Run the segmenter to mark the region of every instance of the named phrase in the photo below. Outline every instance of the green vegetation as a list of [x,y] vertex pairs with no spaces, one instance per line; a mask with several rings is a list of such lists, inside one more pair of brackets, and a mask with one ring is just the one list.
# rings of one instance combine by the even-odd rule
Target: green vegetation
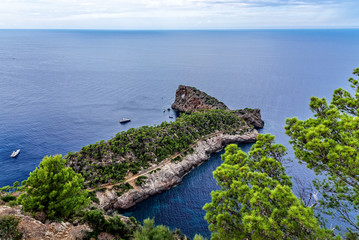
[[85,220],[93,230],[93,231],[89,233],[87,237],[88,239],[92,238],[96,238],[97,240],[97,236],[102,232],[106,232],[110,234],[116,238],[114,239],[132,239],[133,233],[136,230],[128,226],[122,221],[120,216],[116,215],[107,219],[105,217],[101,211],[97,210],[91,210],[86,212],[84,218]]
[[22,235],[24,235],[17,229],[19,222],[18,218],[17,218],[14,216],[9,215],[5,215],[0,217],[0,239],[5,240],[18,240],[22,239]]
[[[301,161],[307,164],[308,168],[313,169],[316,174],[326,175],[325,179],[321,178],[314,181],[315,188],[321,193],[321,197],[319,201],[320,208],[326,213],[339,218],[350,226],[348,230],[352,238],[359,238],[359,217],[358,213],[359,203],[359,97],[359,83],[357,79],[349,78],[353,94],[345,90],[340,88],[334,91],[333,98],[329,105],[325,98],[321,98],[311,97],[310,108],[314,113],[314,118],[310,118],[304,121],[299,120],[296,118],[287,119],[286,133],[291,139],[290,143],[292,144],[297,158]],[[356,76],[359,76],[359,67],[353,71]]]
[[171,162],[178,162],[182,161],[182,158],[179,156],[174,157],[176,158],[171,159]]
[[148,178],[149,177],[143,176],[139,176],[136,181],[135,183],[137,186],[141,186]]
[[208,240],[202,236],[198,234],[196,234],[193,239],[194,240]]
[[26,193],[21,194],[17,201],[23,205],[24,210],[32,213],[39,212],[44,212],[49,219],[61,219],[70,217],[78,211],[84,208],[89,204],[90,200],[88,196],[88,192],[83,190],[83,183],[84,181],[80,174],[76,174],[71,168],[65,167],[65,161],[60,154],[52,157],[48,156],[44,157],[38,168],[35,169],[30,175],[26,182]]
[[185,152],[189,153],[193,151],[191,145],[197,140],[209,134],[221,131],[227,133],[244,132],[250,129],[242,119],[232,112],[221,110],[208,110],[196,112],[191,114],[183,114],[174,122],[169,123],[165,122],[159,125],[150,127],[146,126],[118,133],[114,138],[106,142],[102,141],[83,147],[79,153],[69,153],[66,157],[68,160],[68,166],[72,167],[75,171],[83,175],[86,181],[88,187],[94,187],[100,184],[110,182],[114,183],[123,181],[126,175],[130,172],[134,174],[138,173],[141,169],[145,169],[149,167],[151,163],[158,163],[176,153]]
[[[294,149],[296,157],[321,177],[313,182],[317,192],[312,203],[306,199],[299,200],[293,193],[291,188],[292,184],[285,172],[282,163],[286,150],[283,145],[274,144],[274,137],[269,135],[260,135],[248,155],[238,149],[236,145],[227,145],[226,152],[223,156],[224,163],[213,173],[222,189],[212,193],[212,202],[205,205],[204,209],[207,211],[206,218],[210,224],[209,228],[212,232],[212,239],[342,239],[339,232],[335,237],[333,230],[328,230],[321,228],[319,220],[313,216],[313,207],[320,213],[328,214],[345,222],[347,227],[346,239],[359,239],[359,183],[359,81],[350,77],[352,93],[340,88],[334,91],[332,102],[328,104],[325,98],[311,97],[310,108],[314,113],[314,117],[303,121],[293,118],[286,120],[286,132]],[[353,73],[359,77],[359,67]]]
[[92,191],[88,193],[89,198],[90,196],[91,201],[96,203],[99,204],[100,202],[96,195],[96,192],[94,191]]
[[16,200],[16,197],[15,196],[7,195],[1,198],[4,202],[8,202]]
[[215,170],[214,176],[222,189],[212,192],[212,202],[205,205],[204,208],[207,212],[205,217],[209,224],[209,228],[212,233],[212,239],[331,239],[331,232],[327,230],[321,229],[317,219],[314,217],[312,208],[305,206],[294,194],[291,189],[292,184],[282,165],[283,157],[286,153],[286,148],[278,144],[274,144],[274,136],[267,134],[258,136],[257,141],[252,147],[248,155],[239,149],[238,146],[233,144],[226,147],[225,153],[222,157],[224,163]]
[[156,226],[154,224],[154,220],[152,219],[145,219],[141,231],[136,231],[134,235],[134,239],[137,240],[174,240],[173,233],[170,231],[168,227],[162,225]]
[[113,185],[113,189],[117,190],[116,192],[118,196],[120,196],[124,193],[131,189],[133,189],[133,187],[128,183],[122,183],[122,184],[114,186]]
[[6,193],[7,193],[18,190],[22,190],[24,188],[23,186],[25,185],[26,181],[24,181],[21,185],[21,186],[20,188],[20,183],[17,181],[15,181],[12,186],[5,186],[0,188],[0,194],[5,192]]
[[[106,239],[121,239],[125,240],[129,239],[140,240],[187,240],[188,238],[178,229],[172,232],[168,227],[161,225],[155,226],[153,219],[145,219],[142,227],[132,216],[128,219],[123,219],[118,215],[111,217],[105,217],[101,211],[97,210],[90,210],[85,213],[84,218],[85,222],[94,230],[92,232],[88,232],[86,239],[97,239],[100,233],[106,233],[111,235]],[[196,239],[201,240],[205,240],[198,235]]]

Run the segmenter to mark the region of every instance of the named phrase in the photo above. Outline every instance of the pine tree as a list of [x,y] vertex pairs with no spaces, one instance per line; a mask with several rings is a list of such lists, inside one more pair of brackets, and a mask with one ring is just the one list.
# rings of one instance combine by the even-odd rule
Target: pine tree
[[[291,139],[290,143],[292,144],[297,158],[302,162],[306,163],[308,168],[313,169],[315,173],[326,177],[314,181],[314,185],[321,194],[320,207],[327,213],[338,217],[349,225],[349,235],[359,237],[359,218],[358,214],[359,202],[359,111],[359,81],[350,77],[349,81],[354,94],[341,88],[335,90],[330,105],[325,98],[311,97],[310,108],[314,113],[314,117],[303,121],[296,118],[287,119],[286,124],[286,133]],[[359,67],[352,73],[359,77]]]
[[67,218],[88,205],[90,201],[88,195],[88,191],[83,191],[83,185],[84,181],[81,175],[76,173],[70,168],[65,166],[66,161],[61,155],[51,156],[44,157],[38,168],[35,169],[30,175],[26,182],[27,185],[26,192],[21,195],[18,200],[20,204],[22,204],[25,211],[34,212],[45,212],[49,219],[60,219]]
[[331,231],[321,229],[318,221],[313,214],[313,210],[309,207],[304,206],[302,202],[296,197],[292,191],[292,184],[282,165],[283,157],[286,153],[286,148],[278,144],[274,144],[274,136],[267,134],[265,135],[259,135],[257,141],[252,147],[248,155],[242,151],[234,144],[226,146],[225,153],[222,157],[224,163],[215,170],[214,175],[218,184],[223,189],[212,192],[212,202],[205,205],[204,208],[207,212],[205,218],[209,224],[209,228],[212,233],[212,239],[218,239],[222,240],[229,239],[331,239]]

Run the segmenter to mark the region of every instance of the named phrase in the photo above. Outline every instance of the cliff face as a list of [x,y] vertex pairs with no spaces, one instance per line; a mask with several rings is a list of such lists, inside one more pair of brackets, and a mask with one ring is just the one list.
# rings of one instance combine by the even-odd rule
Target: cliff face
[[239,116],[246,121],[248,125],[251,125],[256,128],[263,128],[264,126],[264,122],[261,118],[261,116],[260,109],[253,109],[245,108],[247,109],[236,110],[232,111],[234,112]]
[[182,112],[193,112],[198,110],[209,109],[218,109],[229,110],[227,106],[222,102],[221,102],[215,98],[210,96],[204,92],[201,91],[193,87],[188,86],[180,85],[176,91],[176,96],[175,101],[171,106],[174,110]]
[[23,233],[23,239],[32,240],[52,239],[53,240],[70,240],[81,239],[85,237],[87,231],[92,231],[87,225],[79,225],[75,226],[70,223],[66,222],[54,222],[45,224],[29,216],[23,215],[21,211],[20,207],[16,207],[0,206],[0,216],[11,215],[19,218],[18,230]]
[[[198,110],[213,109],[221,109],[231,111],[224,103],[193,87],[188,86],[180,85],[176,91],[175,100],[171,107],[175,110],[181,112],[193,112]],[[250,109],[246,108],[241,110],[234,110],[235,113],[247,122],[247,124],[251,125],[256,128],[263,128],[264,122],[261,117],[260,109]]]
[[258,133],[254,128],[252,131],[242,134],[238,134],[232,135],[220,133],[200,141],[195,145],[193,153],[185,157],[179,162],[171,162],[162,167],[159,171],[150,173],[143,175],[147,177],[146,181],[139,187],[132,189],[119,197],[114,190],[107,190],[103,192],[97,192],[97,196],[100,201],[100,205],[107,211],[111,212],[115,210],[127,209],[151,196],[167,190],[181,183],[183,177],[195,167],[209,159],[211,153],[218,152],[227,144],[241,142],[255,142]]

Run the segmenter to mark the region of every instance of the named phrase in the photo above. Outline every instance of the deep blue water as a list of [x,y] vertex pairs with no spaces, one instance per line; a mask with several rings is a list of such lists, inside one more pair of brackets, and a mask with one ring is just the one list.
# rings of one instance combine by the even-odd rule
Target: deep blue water
[[[0,162],[1,166],[0,185],[5,185],[26,179],[45,155],[65,154],[70,151],[78,151],[82,146],[114,136],[117,132],[144,125],[153,125],[169,119],[169,113],[161,111],[170,106],[174,99],[175,90],[179,84],[192,85],[221,100],[233,109],[248,107],[261,108],[266,125],[262,132],[270,132],[276,136],[277,141],[288,146],[283,127],[286,117],[298,116],[303,119],[311,116],[308,106],[310,95],[330,97],[335,88],[349,86],[347,81],[353,69],[359,66],[359,30],[255,30],[233,31],[71,31],[27,30],[0,30]],[[210,160],[185,177],[183,184],[167,192],[151,198],[135,207],[130,213],[140,220],[154,216],[157,224],[165,224],[173,228],[177,227],[190,236],[199,233],[208,236],[207,223],[203,220],[204,212],[201,207],[210,200],[210,192],[217,188],[211,172],[221,163],[219,154],[215,154]],[[287,170],[291,175],[310,180],[314,175],[303,166],[295,164]],[[125,125],[120,125],[117,120],[127,116],[133,120]],[[21,154],[15,159],[10,158],[11,151],[21,148]]]

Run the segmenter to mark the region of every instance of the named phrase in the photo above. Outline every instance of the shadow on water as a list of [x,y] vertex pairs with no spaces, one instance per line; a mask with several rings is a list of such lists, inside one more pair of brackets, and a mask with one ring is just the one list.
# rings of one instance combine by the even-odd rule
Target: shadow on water
[[[168,226],[172,229],[178,228],[191,239],[197,233],[208,238],[210,237],[210,233],[207,227],[208,225],[204,217],[206,212],[202,209],[206,202],[207,203],[211,201],[211,191],[219,189],[219,187],[213,177],[213,171],[222,164],[221,156],[224,152],[224,150],[220,151],[220,152],[212,154],[209,160],[196,168],[186,176],[183,179],[182,183],[172,189],[157,195],[151,197],[131,208],[127,212],[120,212],[127,216],[133,216],[142,223],[145,218],[155,218],[155,223],[158,225],[162,224]],[[243,151],[248,152],[253,144],[239,144],[239,145]]]

